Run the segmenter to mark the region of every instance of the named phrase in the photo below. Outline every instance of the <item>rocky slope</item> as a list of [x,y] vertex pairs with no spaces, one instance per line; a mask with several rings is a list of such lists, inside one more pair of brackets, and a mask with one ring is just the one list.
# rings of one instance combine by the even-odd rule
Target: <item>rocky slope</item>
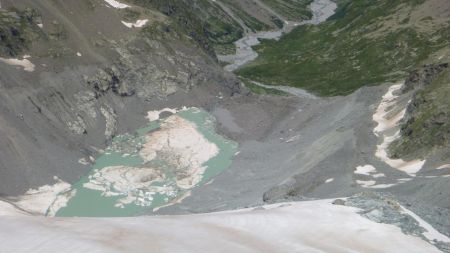
[[[170,176],[186,190],[167,205],[139,209],[131,215],[203,213],[249,207],[268,208],[259,216],[247,210],[200,216],[154,218],[151,222],[167,222],[192,227],[180,241],[190,241],[191,233],[211,234],[211,242],[223,243],[222,236],[231,230],[258,240],[256,245],[247,245],[248,252],[258,252],[266,222],[273,222],[273,217],[284,222],[280,232],[294,237],[290,244],[329,252],[341,247],[342,239],[324,250],[323,244],[298,240],[304,233],[291,226],[293,221],[315,230],[315,239],[323,237],[323,230],[340,236],[342,223],[329,223],[335,217],[340,217],[342,222],[357,220],[369,229],[378,228],[402,239],[390,245],[393,253],[399,247],[419,252],[450,251],[450,221],[448,131],[448,40],[448,3],[442,0],[414,1],[337,1],[337,13],[327,22],[308,22],[277,41],[266,40],[256,49],[261,57],[237,73],[246,76],[245,83],[257,80],[282,86],[284,93],[264,83],[256,87],[265,91],[260,95],[249,92],[234,74],[223,70],[215,55],[235,50],[232,43],[242,36],[246,39],[267,29],[280,33],[281,21],[294,20],[292,8],[300,11],[299,19],[335,11],[335,2],[314,0],[319,7],[316,12],[303,12],[311,1],[261,1],[207,0],[184,1],[134,0],[117,2],[113,0],[20,0],[3,0],[0,11],[0,215],[56,214],[50,206],[61,207],[83,187],[86,177],[91,189],[106,188],[97,194],[101,200],[124,193],[127,197],[122,204],[154,198],[141,190],[149,185],[161,191],[168,190],[162,178]],[[218,142],[210,142],[199,126],[181,117],[184,107],[199,107],[211,116],[204,121],[233,145],[223,171],[199,185],[197,174],[188,172],[206,170],[206,161],[222,150]],[[44,240],[55,240],[55,232],[62,227],[77,235],[85,233],[85,219],[70,220],[80,226],[71,226],[63,219],[46,220],[34,217],[0,217],[0,223],[14,231],[25,228],[46,233],[28,233],[30,241],[50,250],[59,244],[39,244]],[[142,222],[148,219],[92,220],[105,234],[100,243],[116,238],[118,252],[133,248],[128,246],[131,240],[145,243],[156,231]],[[149,125],[159,122],[143,132],[145,142],[141,145],[117,144],[117,137]],[[103,171],[90,170],[117,149],[124,149],[119,158]],[[295,208],[280,208],[281,216],[270,211],[270,203],[313,200],[294,204]],[[378,243],[361,241],[356,246],[345,243],[350,249],[382,251]],[[0,249],[18,248],[17,234],[11,234],[10,244],[1,244]],[[146,226],[142,233],[123,235],[123,231],[143,227],[129,225],[138,223]],[[329,97],[319,97],[297,88],[282,85],[305,87],[319,95],[341,95]],[[133,152],[141,154],[142,161],[127,165]],[[210,221],[204,228],[194,228],[197,221]],[[244,241],[228,249],[240,251]],[[230,225],[216,218],[229,216]],[[352,235],[356,227],[349,226],[344,230]],[[85,247],[84,236],[75,245]],[[168,170],[161,172],[165,162],[169,162]],[[140,136],[130,134],[128,139],[137,140]],[[293,81],[306,80],[304,86]],[[424,62],[433,64],[418,69]],[[314,224],[305,223],[311,216]],[[412,247],[408,241],[421,248]]]
[[391,151],[393,157],[426,157],[431,152],[435,153],[438,152],[448,156],[450,149],[450,98],[450,66],[447,62],[443,64],[427,65],[422,68],[412,72],[405,83],[405,87],[402,92],[405,93],[414,90],[414,95],[406,110],[406,114],[401,127],[401,132],[402,138],[392,144]]
[[[207,107],[215,101],[219,93],[228,96],[240,91],[237,80],[223,71],[215,62],[214,58],[203,52],[195,41],[185,33],[176,29],[177,24],[160,13],[134,5],[128,9],[139,14],[138,18],[148,20],[147,26],[143,28],[128,28],[122,22],[128,14],[124,9],[113,8],[104,1],[60,1],[2,1],[1,14],[9,17],[1,26],[12,32],[2,42],[3,61],[0,67],[1,77],[0,85],[1,93],[0,111],[1,135],[0,169],[1,177],[7,179],[0,187],[1,195],[13,195],[52,182],[55,176],[72,183],[89,170],[89,166],[80,164],[78,159],[97,156],[111,138],[119,133],[135,129],[144,123],[146,111],[170,104],[174,106],[193,105]],[[28,61],[34,68],[25,69],[19,65],[11,65],[18,62]]]

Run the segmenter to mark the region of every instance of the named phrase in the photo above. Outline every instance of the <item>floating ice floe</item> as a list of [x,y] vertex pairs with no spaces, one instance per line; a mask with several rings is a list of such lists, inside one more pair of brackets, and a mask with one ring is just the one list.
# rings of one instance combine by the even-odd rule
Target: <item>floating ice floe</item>
[[160,170],[152,168],[141,168],[121,166],[112,166],[101,169],[93,175],[89,176],[89,181],[83,185],[86,188],[93,190],[101,191],[103,195],[108,197],[117,196],[121,196],[116,206],[120,207],[124,207],[124,205],[134,203],[141,206],[146,206],[151,204],[154,195],[163,191],[174,191],[173,187],[165,187],[165,189],[160,189],[161,187],[152,186],[153,183],[158,182],[162,182],[164,178],[164,174]]
[[137,21],[133,23],[122,21],[121,21],[126,27],[131,28],[138,28],[142,27],[146,25],[148,21],[148,19],[144,19],[142,20],[137,20]]
[[[0,252],[25,253],[31,249],[35,252],[96,252],[100,253],[113,252],[218,252],[245,252],[249,253],[266,252],[337,252],[434,253],[440,252],[435,246],[416,236],[404,234],[398,226],[374,222],[358,214],[359,208],[331,204],[332,200],[317,200],[264,206],[255,210],[255,208],[205,214],[170,217],[102,218],[45,219],[36,217],[0,217],[0,237],[3,241],[0,245]],[[445,240],[437,235],[432,236]],[[427,226],[426,222],[420,225]],[[433,231],[427,227],[427,231]]]
[[383,96],[382,100],[373,116],[373,120],[378,123],[374,130],[374,134],[382,139],[382,143],[377,146],[375,156],[379,158],[393,168],[403,171],[411,176],[415,176],[415,174],[421,170],[426,161],[417,159],[418,160],[406,161],[399,159],[391,159],[387,153],[390,144],[400,137],[400,132],[398,129],[393,135],[388,133],[394,131],[400,121],[404,116],[406,109],[404,109],[392,116],[393,108],[397,101],[398,96],[393,94],[402,88],[403,84],[398,84],[390,86],[388,92]]
[[103,0],[106,2],[111,6],[118,9],[122,9],[130,7],[129,5],[121,3],[115,0]]
[[0,57],[0,61],[13,66],[18,66],[22,67],[25,71],[29,72],[33,72],[35,69],[35,65],[27,58],[31,58],[27,55],[26,55],[22,58],[24,59],[8,58],[10,59]]
[[205,163],[219,153],[218,147],[213,143],[208,141],[197,129],[195,124],[177,115],[172,115],[165,120],[158,131],[154,131],[148,134],[146,138],[146,142],[140,152],[141,157],[147,162],[153,160],[159,156],[164,156],[167,163],[172,167],[177,168],[178,174],[176,184],[183,189],[190,189],[201,181],[202,176],[206,169]]

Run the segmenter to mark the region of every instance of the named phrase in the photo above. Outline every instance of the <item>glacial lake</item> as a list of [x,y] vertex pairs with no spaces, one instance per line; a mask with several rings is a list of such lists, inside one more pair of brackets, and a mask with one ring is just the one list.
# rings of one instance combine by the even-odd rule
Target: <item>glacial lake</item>
[[[221,136],[215,132],[215,118],[205,111],[197,108],[190,108],[180,111],[166,118],[153,121],[146,126],[137,130],[134,134],[126,134],[115,137],[110,145],[101,156],[96,159],[90,173],[72,186],[71,196],[66,206],[61,208],[56,212],[56,216],[63,217],[119,217],[134,216],[147,213],[155,208],[170,204],[189,193],[192,189],[208,182],[214,177],[230,166],[238,147],[236,143]],[[150,160],[142,156],[142,147],[154,140],[155,144],[149,147],[150,152],[156,149],[156,156]],[[184,144],[183,141],[196,143],[198,139],[198,145],[205,145],[212,152],[203,154],[199,148],[189,151],[189,147],[193,147],[197,145]],[[170,145],[161,147],[171,141],[182,147],[186,145],[186,150],[178,148],[171,154]],[[199,166],[191,165],[185,161],[192,161],[194,165],[196,157],[204,162]],[[177,130],[173,122],[181,122],[185,128]],[[158,141],[151,138],[167,138]],[[192,153],[192,157],[185,156]],[[181,161],[179,166],[177,161]]]

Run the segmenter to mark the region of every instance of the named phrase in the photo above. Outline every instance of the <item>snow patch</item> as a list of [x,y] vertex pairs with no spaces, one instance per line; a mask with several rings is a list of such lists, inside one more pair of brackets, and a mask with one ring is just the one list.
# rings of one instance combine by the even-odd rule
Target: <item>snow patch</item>
[[368,188],[375,185],[376,183],[376,181],[372,180],[366,180],[368,181],[362,180],[356,180],[357,183],[361,186],[365,188]]
[[106,2],[111,6],[118,9],[122,9],[130,7],[129,5],[121,3],[115,0],[103,0]]
[[356,174],[371,176],[371,173],[375,173],[376,172],[376,168],[374,166],[370,165],[365,165],[363,166],[358,166],[354,172]]
[[131,28],[138,28],[142,27],[147,24],[148,20],[149,19],[145,19],[143,20],[138,20],[134,23],[127,22],[123,21],[121,21],[126,27]]
[[161,110],[148,111],[147,113],[147,117],[146,117],[151,123],[151,121],[155,121],[160,119],[160,114],[164,112],[168,112],[174,114],[178,113],[176,112],[184,111],[188,109],[187,107],[182,107],[182,109],[165,108]]
[[446,169],[450,169],[450,164],[447,164],[440,166],[437,168],[435,169],[439,170]]
[[68,192],[70,191],[71,185],[55,177],[56,183],[53,185],[46,185],[42,186],[37,189],[31,189],[27,191],[24,195],[18,197],[11,200],[11,203],[19,209],[31,214],[40,215],[47,215],[49,210],[51,210],[50,215],[55,213],[58,209],[66,204],[71,196]]
[[383,97],[381,102],[373,116],[373,120],[378,123],[374,130],[375,135],[382,138],[382,143],[378,145],[375,154],[375,156],[379,158],[393,168],[403,171],[411,176],[415,176],[415,174],[421,170],[426,161],[417,159],[418,160],[406,161],[399,159],[390,159],[387,152],[391,143],[400,137],[400,131],[396,131],[392,136],[388,132],[395,130],[399,122],[404,116],[406,109],[404,109],[392,117],[391,115],[393,108],[397,101],[398,96],[393,94],[402,88],[403,84],[396,84],[389,87],[388,92]]
[[35,70],[35,66],[30,60],[26,59],[31,57],[27,56],[26,54],[23,58],[24,59],[8,58],[9,59],[0,57],[0,61],[13,66],[18,66],[23,67],[24,70],[28,72],[32,72]]

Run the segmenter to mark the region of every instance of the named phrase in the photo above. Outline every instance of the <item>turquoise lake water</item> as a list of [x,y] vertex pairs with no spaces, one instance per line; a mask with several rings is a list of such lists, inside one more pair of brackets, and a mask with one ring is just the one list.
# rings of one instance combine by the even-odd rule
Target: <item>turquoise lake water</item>
[[[179,188],[176,184],[175,175],[173,175],[173,168],[167,167],[167,163],[157,158],[146,164],[150,164],[153,168],[157,167],[164,172],[164,181],[152,182],[151,187],[169,187],[173,191],[160,193],[151,192],[147,189],[138,189],[143,197],[151,193],[151,197],[146,199],[145,205],[141,204],[137,200],[130,204],[126,204],[121,207],[117,206],[118,201],[125,196],[121,195],[115,196],[104,196],[102,191],[98,190],[89,189],[83,186],[85,183],[89,182],[94,175],[107,167],[116,166],[142,167],[145,161],[139,154],[140,149],[146,140],[145,136],[152,131],[158,131],[160,124],[164,119],[152,122],[146,126],[136,130],[135,134],[128,134],[115,137],[111,146],[106,149],[104,154],[97,158],[90,173],[84,177],[78,182],[71,187],[76,192],[75,196],[70,199],[66,207],[60,209],[55,216],[64,217],[116,217],[133,216],[145,213],[157,207],[164,205],[177,198],[186,194],[187,190]],[[215,133],[215,118],[205,111],[197,108],[191,108],[177,113],[177,115],[195,124],[198,131],[210,142],[215,144],[219,149],[219,153],[205,163],[206,169],[201,180],[196,186],[197,187],[206,183],[231,165],[232,159],[236,152],[237,148],[237,144]]]

